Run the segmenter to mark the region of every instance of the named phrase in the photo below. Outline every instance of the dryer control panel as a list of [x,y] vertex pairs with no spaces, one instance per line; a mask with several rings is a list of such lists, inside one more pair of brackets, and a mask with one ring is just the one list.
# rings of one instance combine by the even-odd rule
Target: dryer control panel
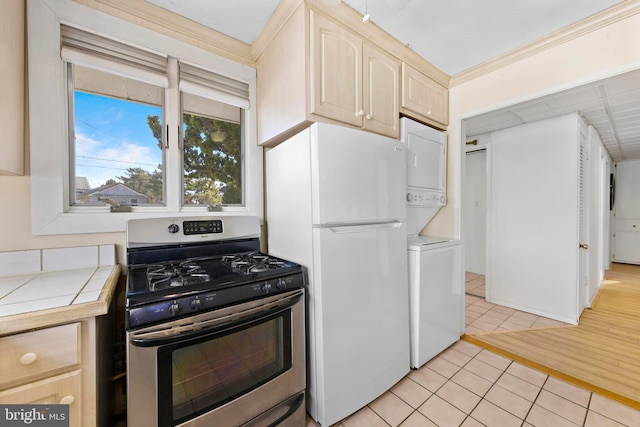
[[423,207],[441,207],[446,205],[446,196],[444,192],[434,191],[426,191],[417,189],[413,189],[409,188],[406,194],[406,202],[408,206]]

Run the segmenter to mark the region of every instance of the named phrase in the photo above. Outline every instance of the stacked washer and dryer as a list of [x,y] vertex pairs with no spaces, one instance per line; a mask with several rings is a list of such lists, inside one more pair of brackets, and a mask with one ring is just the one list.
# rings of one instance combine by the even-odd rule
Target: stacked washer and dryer
[[410,366],[417,369],[459,339],[464,332],[464,274],[462,264],[462,250],[460,241],[432,236],[424,236],[419,234],[446,202],[446,134],[442,132],[407,118],[401,118],[402,142],[407,146],[407,184],[406,199],[407,215],[406,219],[410,298],[410,331],[411,337]]

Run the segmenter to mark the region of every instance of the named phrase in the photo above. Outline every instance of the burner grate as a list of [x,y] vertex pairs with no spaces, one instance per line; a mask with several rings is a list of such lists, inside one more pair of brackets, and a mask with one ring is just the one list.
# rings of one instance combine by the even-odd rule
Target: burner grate
[[211,278],[204,269],[193,261],[188,260],[180,262],[175,262],[159,264],[152,264],[147,267],[147,279],[150,291],[160,290],[169,288],[186,286],[208,282]]
[[285,267],[286,263],[283,261],[273,257],[259,253],[250,253],[246,254],[226,255],[222,257],[222,258],[225,263],[231,266],[234,271],[244,275],[263,272],[269,270]]

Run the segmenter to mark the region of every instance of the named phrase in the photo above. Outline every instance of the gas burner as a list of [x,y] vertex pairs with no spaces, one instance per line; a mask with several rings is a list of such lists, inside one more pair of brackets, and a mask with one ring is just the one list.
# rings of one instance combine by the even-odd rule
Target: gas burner
[[155,264],[147,266],[147,277],[150,291],[152,291],[203,283],[210,281],[210,277],[202,267],[190,260],[179,262],[174,262],[159,264]]
[[259,253],[253,252],[253,253],[230,255],[226,255],[222,257],[223,261],[232,267],[233,270],[244,275],[263,272],[271,269],[280,268],[286,266],[284,261]]

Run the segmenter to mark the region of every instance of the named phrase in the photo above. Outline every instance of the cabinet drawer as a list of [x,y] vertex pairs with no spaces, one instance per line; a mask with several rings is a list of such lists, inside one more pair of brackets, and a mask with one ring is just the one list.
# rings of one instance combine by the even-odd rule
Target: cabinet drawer
[[80,346],[80,323],[65,325],[18,334],[0,338],[0,386],[21,380],[30,378],[63,368],[80,364],[81,359]]
[[81,371],[77,370],[17,387],[8,389],[0,392],[0,403],[3,404],[69,404],[69,426],[80,426],[80,413]]

